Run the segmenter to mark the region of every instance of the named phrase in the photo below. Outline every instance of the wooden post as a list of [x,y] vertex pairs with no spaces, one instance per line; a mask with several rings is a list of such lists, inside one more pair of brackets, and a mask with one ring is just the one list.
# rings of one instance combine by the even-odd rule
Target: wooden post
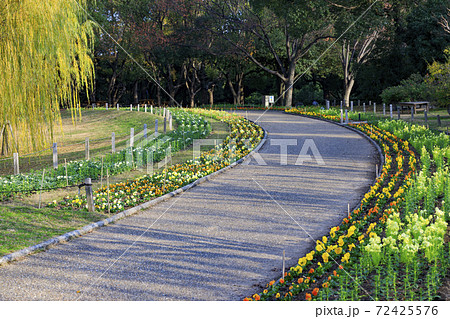
[[153,114],[153,105],[150,105],[150,113]]
[[326,100],[326,105],[328,111],[330,108],[330,101],[328,100]]
[[132,104],[130,104],[130,111],[132,111]]
[[119,110],[119,104],[117,102],[117,110]]
[[106,103],[106,110],[108,110],[108,103]]
[[363,106],[363,111],[365,114],[366,110],[366,104],[364,101]]
[[166,117],[166,109],[164,106],[163,113],[163,117]]
[[140,104],[138,104],[137,106],[137,110],[139,113],[140,108]]
[[68,174],[67,163],[66,159],[64,159],[65,165],[66,180],[66,186],[69,186],[68,178]]
[[144,124],[144,128],[143,135],[144,139],[147,139],[147,124]]
[[158,119],[155,119],[155,133],[157,136],[158,132]]
[[350,111],[353,112],[354,110],[354,102],[352,101],[349,103],[351,104],[351,108]]
[[340,123],[343,124],[343,111],[341,108],[340,112],[341,110],[340,115]]
[[413,122],[414,118],[414,107],[415,106],[411,107],[411,122]]
[[441,120],[440,115],[437,115],[437,126],[440,127],[441,125]]
[[112,132],[112,137],[111,141],[112,147],[112,153],[113,155],[116,151],[115,146],[115,134],[116,133]]
[[133,147],[134,145],[134,128],[131,128],[130,131],[130,147]]
[[427,126],[428,124],[428,115],[426,109],[424,112],[425,125]]
[[348,124],[349,122],[348,111],[346,108],[345,113],[345,124]]
[[386,114],[386,105],[387,104],[383,103],[383,116],[387,115]]
[[166,134],[166,124],[167,120],[166,119],[168,118],[164,117],[164,134]]
[[45,169],[43,169],[42,175],[41,186],[39,192],[39,210],[41,207],[41,202],[42,198],[41,195],[43,187],[45,173]]
[[85,184],[86,198],[88,206],[88,211],[90,212],[94,212],[95,210],[95,208],[93,198],[93,194],[91,178],[86,178],[85,180]]
[[373,105],[374,109],[374,115],[376,112],[376,105],[375,101]]
[[57,147],[57,143],[53,143],[53,168],[56,169],[58,168],[58,160]]
[[169,130],[172,130],[173,128],[172,123],[173,125],[172,120],[172,113],[170,113],[169,116]]
[[88,160],[90,159],[89,148],[89,137],[86,137],[85,140],[85,159]]
[[104,158],[102,155],[101,166],[101,188],[103,188],[103,172],[104,162]]
[[108,214],[110,214],[110,189],[109,184],[110,186],[109,181],[109,170],[107,167],[107,182],[106,180],[107,186],[107,200],[108,210]]
[[392,120],[393,116],[393,106],[391,103],[389,107],[390,107],[390,117]]
[[19,166],[19,154],[17,153],[13,153],[13,157],[14,171],[14,175],[18,175],[20,173]]

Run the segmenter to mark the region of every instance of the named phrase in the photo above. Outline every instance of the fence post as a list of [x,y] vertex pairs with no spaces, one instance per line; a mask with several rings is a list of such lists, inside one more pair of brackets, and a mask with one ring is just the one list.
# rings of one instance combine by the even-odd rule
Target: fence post
[[428,124],[428,115],[426,109],[424,112],[425,126],[429,125]]
[[119,110],[119,103],[117,103],[117,110]]
[[147,104],[144,105],[145,110],[145,114],[147,111]]
[[89,152],[89,137],[86,137],[85,140],[85,156],[86,160],[89,160],[90,159]]
[[383,103],[383,116],[387,115],[386,114],[386,105],[387,104]]
[[414,119],[414,107],[415,106],[411,107],[411,123]]
[[144,139],[147,139],[147,124],[144,124]]
[[153,105],[150,105],[150,113],[153,114]]
[[130,104],[130,111],[132,111],[132,104]]
[[393,106],[394,105],[390,104],[390,118],[393,119]]
[[65,165],[66,181],[66,186],[69,186],[68,177],[67,161],[66,158],[64,159]]
[[345,113],[345,124],[348,124],[349,122],[348,114],[348,110],[346,108]]
[[13,153],[14,172],[14,175],[18,175],[20,173],[19,166],[19,154],[17,153]]
[[166,124],[167,120],[166,119],[168,118],[164,117],[164,134],[166,134]]
[[138,113],[140,109],[140,104],[138,104],[137,109]]
[[375,101],[373,105],[374,109],[374,113],[376,113],[376,105]]
[[172,127],[172,113],[169,113],[169,130],[170,130],[174,129]]
[[158,119],[155,119],[155,133],[157,136],[158,132]]
[[343,111],[341,107],[340,112],[340,123],[343,124]]
[[351,112],[353,112],[354,108],[354,102],[352,101],[350,102],[351,106]]
[[106,110],[108,110],[108,106],[109,106],[107,102],[106,104]]
[[437,124],[439,128],[441,125],[441,120],[440,115],[437,115]]
[[131,128],[130,131],[130,147],[133,147],[134,145],[134,128]]
[[330,101],[328,100],[326,100],[326,105],[328,111],[330,108]]
[[53,143],[53,168],[56,169],[58,168],[58,160],[57,147],[57,143]]
[[92,189],[91,178],[87,178],[86,177],[85,182],[86,198],[88,206],[88,211],[90,212],[94,212],[95,210],[95,208],[93,198],[93,193]]
[[364,101],[363,106],[363,111],[365,114],[366,110],[366,104]]
[[115,134],[116,133],[112,132],[111,145],[112,143],[112,153],[114,154],[116,152],[115,147]]

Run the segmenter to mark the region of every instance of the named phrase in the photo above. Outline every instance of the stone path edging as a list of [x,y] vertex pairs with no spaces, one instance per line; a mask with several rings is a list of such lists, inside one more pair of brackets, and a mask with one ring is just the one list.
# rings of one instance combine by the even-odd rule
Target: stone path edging
[[[93,231],[98,228],[102,227],[120,220],[124,218],[135,214],[140,211],[156,205],[170,198],[180,194],[196,186],[208,181],[212,178],[229,170],[240,164],[259,150],[266,143],[268,133],[262,127],[258,125],[264,131],[264,136],[260,142],[250,153],[233,163],[219,170],[201,178],[185,186],[157,198],[139,205],[116,214],[108,218],[102,220],[98,222],[92,223],[80,229],[69,232],[32,246],[20,250],[4,256],[0,258],[0,266],[6,265],[6,264],[32,254],[36,252],[45,250],[53,246],[70,241],[71,240],[82,236]],[[252,122],[257,125],[254,121],[248,120]]]

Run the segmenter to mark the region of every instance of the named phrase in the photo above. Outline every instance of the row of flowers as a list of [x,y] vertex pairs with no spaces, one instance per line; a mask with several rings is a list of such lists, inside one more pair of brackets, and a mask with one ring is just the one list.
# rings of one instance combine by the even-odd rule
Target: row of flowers
[[[440,179],[441,192],[431,192],[428,202],[432,203],[434,213],[426,216],[427,223],[423,222],[421,228],[424,235],[421,240],[422,246],[417,246],[417,239],[411,240],[411,232],[395,232],[394,220],[399,227],[406,223],[410,229],[417,229],[417,215],[404,212],[411,207],[410,196],[416,193],[416,172],[418,165],[418,157],[407,141],[401,139],[387,130],[381,129],[376,125],[362,123],[353,126],[368,135],[379,144],[385,154],[385,162],[380,175],[374,184],[364,196],[359,207],[343,220],[341,224],[332,228],[328,234],[317,241],[314,249],[299,260],[297,265],[290,268],[283,278],[269,283],[263,291],[243,300],[322,300],[337,299],[346,300],[371,299],[373,294],[378,299],[401,298],[389,296],[389,288],[396,287],[400,277],[405,281],[405,274],[389,276],[389,283],[384,286],[384,296],[379,295],[381,282],[385,283],[380,275],[375,275],[384,269],[379,268],[383,259],[385,265],[403,267],[405,252],[411,251],[411,246],[415,247],[415,259],[421,253],[433,258],[436,265],[436,257],[443,253],[443,238],[447,225],[443,212],[434,208],[439,196],[446,195],[450,201],[448,174],[442,172],[438,175]],[[291,108],[287,113],[305,115],[340,122],[340,116],[329,114],[323,114],[319,111],[303,111]],[[390,247],[391,251],[398,247],[399,253],[395,260],[383,247]],[[427,263],[422,269],[416,269],[416,272],[425,271],[430,267]],[[421,198],[415,198],[414,201],[417,211]],[[386,236],[386,225],[388,225],[392,236]],[[416,298],[423,299],[423,295],[413,294]],[[406,300],[405,293],[401,297]],[[439,184],[436,177],[435,184]],[[381,237],[385,238],[381,244]]]
[[90,160],[72,161],[67,163],[67,166],[60,165],[58,169],[54,169],[46,170],[44,175],[42,171],[33,171],[27,174],[12,175],[0,177],[0,200],[6,200],[17,194],[28,194],[36,191],[40,189],[53,189],[66,186],[79,184],[86,178],[91,178],[94,180],[106,175],[107,169],[110,175],[116,175],[132,169],[136,167],[144,167],[149,162],[157,162],[164,158],[167,154],[168,149],[173,153],[185,148],[193,143],[193,139],[206,137],[210,134],[211,128],[210,124],[200,115],[186,112],[174,109],[172,114],[177,125],[177,129],[167,134],[152,135],[147,138],[142,138],[131,147],[127,147],[121,151],[114,154],[108,154],[101,159],[95,158]]
[[[197,158],[178,164],[171,165],[160,172],[133,180],[106,186],[94,192],[94,201],[96,209],[113,213],[142,203],[184,186],[225,167],[248,154],[261,140],[264,135],[263,130],[258,126],[236,115],[218,111],[196,110],[189,110],[197,116],[212,117],[222,120],[230,126],[230,133],[223,142],[208,152],[204,152]],[[65,197],[61,202],[52,204],[54,206],[69,206],[75,208],[86,208],[85,196]]]

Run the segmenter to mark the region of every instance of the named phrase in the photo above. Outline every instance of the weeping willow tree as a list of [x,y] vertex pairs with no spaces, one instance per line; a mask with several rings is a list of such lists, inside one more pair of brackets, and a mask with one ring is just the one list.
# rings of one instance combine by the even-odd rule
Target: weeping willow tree
[[86,5],[85,0],[1,0],[0,7],[0,137],[2,156],[12,151],[23,152],[44,148],[52,139],[55,128],[61,124],[60,107],[69,107],[72,111],[72,117],[76,119],[79,108],[79,92],[91,90],[93,83],[94,67],[90,55],[92,48],[93,31],[92,24],[87,18],[81,7]]

